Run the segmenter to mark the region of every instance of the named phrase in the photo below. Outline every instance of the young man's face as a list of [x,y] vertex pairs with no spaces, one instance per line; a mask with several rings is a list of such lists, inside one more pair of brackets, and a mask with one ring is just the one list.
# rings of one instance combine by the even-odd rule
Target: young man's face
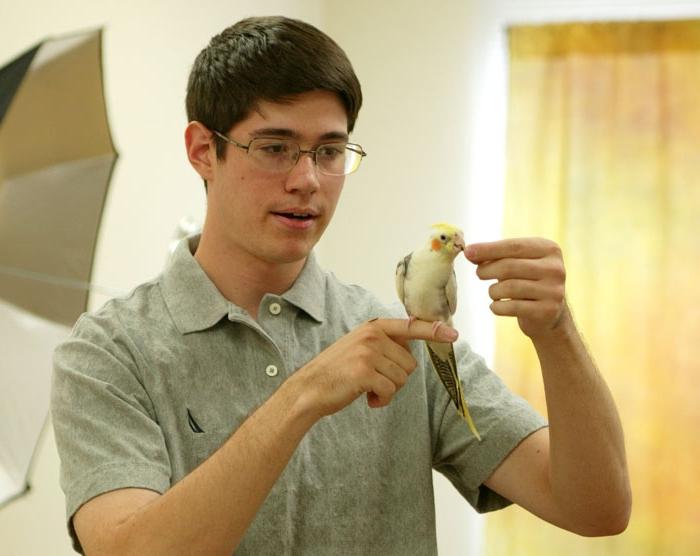
[[[344,182],[344,176],[328,176],[317,171],[311,156],[301,155],[296,165],[287,173],[274,172],[261,168],[245,150],[233,145],[226,145],[226,159],[218,162],[208,186],[207,233],[215,236],[220,248],[226,250],[229,256],[243,255],[243,260],[250,256],[269,263],[291,263],[305,258],[321,236],[334,213]],[[337,141],[339,137],[347,138],[347,116],[343,105],[336,94],[326,91],[312,91],[295,96],[291,102],[277,103],[262,101],[248,117],[224,132],[232,139],[247,146],[251,139],[262,137],[293,139],[305,150],[315,149],[319,144]],[[292,218],[291,213],[312,215],[306,219]]]

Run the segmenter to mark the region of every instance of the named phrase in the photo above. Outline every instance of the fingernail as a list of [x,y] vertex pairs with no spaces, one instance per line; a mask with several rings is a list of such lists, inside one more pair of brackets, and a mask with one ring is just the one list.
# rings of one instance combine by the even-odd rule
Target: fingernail
[[437,339],[441,341],[452,342],[457,340],[459,334],[455,329],[444,326],[442,326],[438,331],[436,340]]

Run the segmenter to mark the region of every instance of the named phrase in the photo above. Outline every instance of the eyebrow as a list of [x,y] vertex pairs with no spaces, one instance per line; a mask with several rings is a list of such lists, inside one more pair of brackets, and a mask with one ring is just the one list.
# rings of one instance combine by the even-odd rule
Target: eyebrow
[[[299,133],[287,128],[259,128],[250,132],[249,134],[252,138],[267,137],[273,137],[290,138],[299,140],[301,137]],[[344,132],[334,131],[323,133],[318,139],[319,141],[334,140],[339,140],[347,142],[349,138],[348,134]]]

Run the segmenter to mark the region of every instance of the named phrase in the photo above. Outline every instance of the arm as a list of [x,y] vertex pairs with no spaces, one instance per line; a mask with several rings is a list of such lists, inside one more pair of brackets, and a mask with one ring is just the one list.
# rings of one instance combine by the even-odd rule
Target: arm
[[[408,348],[407,340],[434,337],[430,323],[416,322],[409,328],[406,321],[389,319],[366,323],[339,340],[285,381],[275,393],[235,431],[222,447],[190,474],[162,495],[144,489],[122,489],[101,495],[83,505],[75,515],[74,522],[77,533],[87,554],[230,554],[236,547],[301,440],[317,420],[340,410],[365,392],[371,407],[386,406],[417,365]],[[441,330],[437,339],[452,340],[449,329]]]
[[500,465],[486,483],[489,487],[551,523],[583,535],[605,535],[619,533],[625,529],[629,518],[631,498],[621,423],[610,392],[583,344],[564,299],[565,272],[560,250],[556,244],[543,239],[523,239],[471,245],[466,256],[478,265],[477,273],[480,278],[498,280],[489,290],[493,301],[491,308],[496,315],[516,316],[523,332],[531,338],[541,364],[550,427],[535,433],[521,443]]

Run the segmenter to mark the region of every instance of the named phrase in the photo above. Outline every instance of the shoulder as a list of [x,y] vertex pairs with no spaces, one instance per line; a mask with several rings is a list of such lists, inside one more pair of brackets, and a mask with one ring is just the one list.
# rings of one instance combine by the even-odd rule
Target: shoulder
[[73,328],[71,337],[88,337],[100,331],[111,334],[118,330],[137,328],[148,324],[154,321],[161,321],[168,311],[160,289],[160,277],[151,281],[143,283],[124,296],[112,298],[96,309],[82,314]]
[[69,337],[56,348],[54,355],[55,366],[60,367],[66,364],[83,368],[90,367],[85,364],[77,365],[79,359],[85,362],[109,358],[127,366],[140,359],[141,346],[147,343],[150,335],[155,331],[162,335],[168,328],[168,323],[172,321],[168,316],[167,309],[159,289],[159,278],[140,285],[125,296],[111,299],[99,308],[81,315],[74,326]]

